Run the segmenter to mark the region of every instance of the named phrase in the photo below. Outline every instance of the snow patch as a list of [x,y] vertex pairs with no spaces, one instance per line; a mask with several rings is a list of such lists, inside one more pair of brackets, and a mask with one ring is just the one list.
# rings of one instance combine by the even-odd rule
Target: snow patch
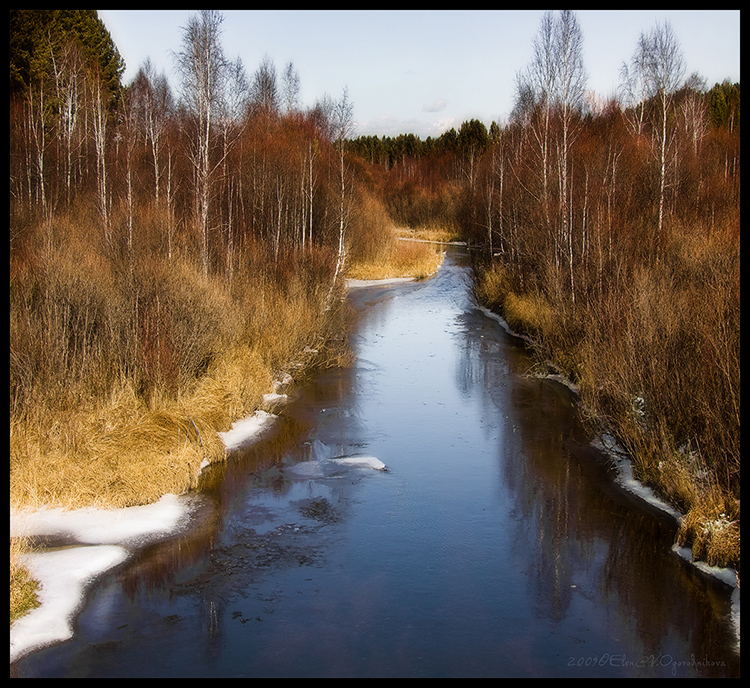
[[27,512],[11,510],[10,523],[10,537],[31,536],[68,539],[81,544],[116,544],[120,545],[137,544],[152,540],[175,531],[192,505],[187,498],[169,494],[152,504],[118,509],[106,509],[86,508],[74,510],[52,509],[44,508],[34,512]]
[[87,546],[42,553],[24,555],[23,560],[33,577],[42,583],[38,595],[41,606],[33,610],[15,622],[10,631],[10,663],[34,650],[44,646],[69,639],[73,634],[72,621],[81,604],[86,589],[97,577],[126,560],[129,555],[128,549],[113,545]]
[[228,451],[235,450],[257,439],[259,435],[268,429],[278,417],[263,410],[256,412],[250,416],[233,423],[229,431],[217,433]]
[[26,512],[10,509],[10,537],[33,536],[70,541],[78,545],[54,550],[29,553],[22,556],[22,562],[41,586],[38,595],[41,605],[16,621],[10,629],[10,662],[44,646],[69,639],[72,635],[72,620],[81,607],[86,590],[97,578],[127,560],[137,549],[176,531],[186,522],[197,502],[194,498],[169,494],[153,504],[121,509],[101,509],[89,508],[67,511],[60,509],[44,509],[34,512]]

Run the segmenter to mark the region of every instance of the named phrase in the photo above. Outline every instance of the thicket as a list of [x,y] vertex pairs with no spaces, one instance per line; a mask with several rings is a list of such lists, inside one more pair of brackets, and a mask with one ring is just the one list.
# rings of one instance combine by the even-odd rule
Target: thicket
[[[471,246],[477,299],[502,315],[514,329],[528,336],[542,366],[550,364],[578,385],[585,413],[597,429],[614,433],[633,460],[637,477],[686,514],[677,539],[691,548],[695,558],[740,568],[740,86],[726,82],[707,90],[698,77],[683,78],[678,47],[668,25],[645,35],[640,48],[657,39],[671,45],[671,84],[640,83],[642,98],[633,97],[633,87],[608,103],[587,99],[583,87],[575,99],[576,74],[561,74],[557,54],[541,50],[555,41],[537,42],[536,60],[550,67],[520,74],[516,108],[507,123],[484,129],[469,121],[452,149],[410,143],[410,154],[383,158],[376,186],[389,211],[407,226],[455,224]],[[568,25],[567,38],[575,34],[574,16],[563,12],[558,20],[547,14],[541,32],[553,37],[557,20]],[[555,74],[558,81],[542,85],[536,76]],[[358,144],[365,151],[379,143],[367,138]]]
[[[222,53],[220,15],[206,10],[189,20],[177,61],[182,79],[179,92],[146,61],[131,84],[121,85],[122,61],[94,11],[15,11],[11,13],[9,317],[10,371],[9,380],[11,504],[19,507],[139,504],[195,486],[201,463],[224,458],[216,432],[263,405],[263,396],[285,372],[299,380],[312,367],[344,361],[346,319],[340,297],[349,256],[368,259],[367,228],[374,222],[385,225],[383,206],[369,195],[343,145],[351,118],[351,103],[324,96],[308,110],[298,103],[299,83],[291,63],[279,80],[273,63],[266,59],[252,76]],[[207,69],[214,70],[214,81],[201,80]]]

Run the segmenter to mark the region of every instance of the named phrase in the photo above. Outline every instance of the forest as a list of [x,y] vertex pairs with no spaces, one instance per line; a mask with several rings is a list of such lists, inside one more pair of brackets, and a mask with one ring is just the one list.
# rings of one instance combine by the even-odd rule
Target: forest
[[[582,409],[592,424],[610,431],[633,458],[637,476],[685,513],[678,538],[698,559],[739,569],[740,401],[740,149],[739,84],[706,85],[698,74],[686,75],[678,41],[667,24],[644,32],[622,71],[620,96],[604,103],[586,90],[581,33],[574,12],[546,13],[534,42],[533,60],[517,77],[516,105],[507,122],[468,121],[436,138],[353,136],[354,107],[345,88],[337,99],[325,94],[311,107],[301,105],[298,71],[291,62],[279,71],[268,57],[250,74],[240,60],[223,54],[220,13],[203,10],[190,19],[175,50],[180,80],[178,91],[147,60],[131,84],[122,84],[123,61],[95,10],[13,10],[10,14],[10,300],[10,493],[12,506],[129,506],[195,487],[202,464],[224,458],[216,431],[263,405],[263,397],[285,373],[300,380],[314,368],[347,362],[344,278],[378,260],[394,269],[397,231],[441,233],[468,242],[477,301],[500,314],[537,352],[540,369],[562,373],[578,386]],[[431,248],[417,250],[408,260],[434,262],[439,253]]]

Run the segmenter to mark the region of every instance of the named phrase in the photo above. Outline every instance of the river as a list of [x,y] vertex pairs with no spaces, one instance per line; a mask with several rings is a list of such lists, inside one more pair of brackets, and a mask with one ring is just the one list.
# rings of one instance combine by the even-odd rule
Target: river
[[[462,251],[451,249],[439,274],[423,282],[355,289],[349,296],[360,318],[351,339],[357,361],[349,368],[323,371],[286,406],[270,437],[237,453],[206,477],[204,517],[190,533],[150,547],[95,586],[77,620],[74,639],[30,654],[15,664],[13,673],[20,677],[738,677],[740,660],[730,619],[731,589],[672,552],[675,521],[615,484],[611,461],[593,447],[591,432],[580,423],[575,397],[564,385],[529,375],[531,361],[521,344],[472,304]],[[336,461],[340,457],[376,457],[387,469]]]

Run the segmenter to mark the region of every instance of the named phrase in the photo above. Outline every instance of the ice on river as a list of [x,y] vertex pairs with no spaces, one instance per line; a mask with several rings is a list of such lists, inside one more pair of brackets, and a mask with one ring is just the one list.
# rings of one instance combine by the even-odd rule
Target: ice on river
[[385,464],[374,456],[348,456],[329,459],[318,459],[297,463],[286,467],[285,472],[293,477],[305,479],[313,479],[333,477],[341,477],[344,473],[344,469],[353,469],[386,470]]
[[286,474],[294,478],[307,479],[316,479],[342,476],[347,469],[364,469],[386,471],[386,465],[374,456],[360,455],[336,455],[335,449],[326,445],[319,440],[313,440],[309,445],[309,451],[311,459],[286,466],[284,470]]
[[38,648],[70,638],[72,634],[72,620],[80,608],[87,588],[101,575],[125,561],[135,550],[176,531],[187,522],[196,502],[192,497],[167,495],[154,504],[120,509],[101,509],[89,508],[67,511],[60,509],[44,509],[34,512],[10,511],[10,537],[34,536],[60,542],[64,546],[56,549],[23,555],[23,562],[40,583],[39,600],[41,605],[14,623],[10,633],[10,663]]

